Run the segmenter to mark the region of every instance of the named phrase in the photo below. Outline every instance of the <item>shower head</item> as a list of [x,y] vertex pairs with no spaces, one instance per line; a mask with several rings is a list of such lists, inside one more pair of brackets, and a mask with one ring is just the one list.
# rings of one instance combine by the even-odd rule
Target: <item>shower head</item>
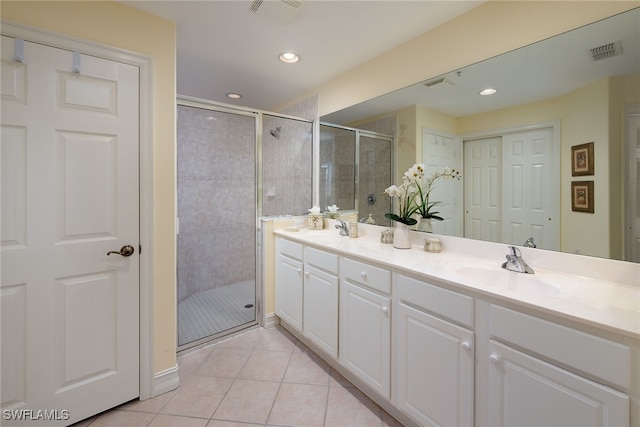
[[270,130],[270,133],[273,137],[278,138],[279,138],[281,129],[281,127],[279,126],[274,129]]

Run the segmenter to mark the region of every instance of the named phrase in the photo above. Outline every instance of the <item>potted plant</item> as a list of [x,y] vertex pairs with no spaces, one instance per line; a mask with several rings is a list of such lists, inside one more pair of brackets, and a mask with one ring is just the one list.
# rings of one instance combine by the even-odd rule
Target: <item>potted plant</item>
[[398,200],[398,213],[386,213],[385,217],[397,222],[394,232],[394,247],[403,249],[407,249],[411,247],[410,235],[408,227],[417,223],[417,219],[411,217],[415,211],[415,205],[414,200],[418,192],[417,178],[421,172],[418,169],[419,165],[415,165],[403,174],[403,182],[400,186],[393,185],[385,189],[384,193],[389,196]]

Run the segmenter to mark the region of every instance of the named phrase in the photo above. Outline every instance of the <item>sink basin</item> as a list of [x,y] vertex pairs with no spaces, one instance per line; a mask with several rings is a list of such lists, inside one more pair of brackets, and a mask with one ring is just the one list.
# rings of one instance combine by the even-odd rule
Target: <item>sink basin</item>
[[347,236],[341,236],[337,229],[335,232],[318,230],[319,231],[311,231],[300,234],[312,242],[329,246],[339,244],[350,238]]
[[500,268],[466,267],[461,267],[455,271],[460,276],[471,281],[475,284],[482,285],[511,292],[533,295],[558,295],[561,291],[559,287],[548,280],[534,275],[508,271]]

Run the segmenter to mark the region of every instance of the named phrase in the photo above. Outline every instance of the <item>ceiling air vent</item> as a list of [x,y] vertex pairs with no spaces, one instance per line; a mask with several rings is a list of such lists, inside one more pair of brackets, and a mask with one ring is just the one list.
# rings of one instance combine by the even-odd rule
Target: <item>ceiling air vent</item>
[[255,14],[272,21],[283,24],[287,23],[293,20],[305,4],[302,0],[255,0],[250,4],[249,11]]
[[456,84],[455,83],[454,81],[448,77],[444,76],[440,77],[438,77],[425,82],[424,85],[428,87],[436,86],[437,85],[444,83],[446,83],[452,86]]
[[622,50],[621,41],[618,41],[609,43],[596,47],[592,48],[588,50],[591,58],[594,61],[596,61],[620,55],[622,54]]

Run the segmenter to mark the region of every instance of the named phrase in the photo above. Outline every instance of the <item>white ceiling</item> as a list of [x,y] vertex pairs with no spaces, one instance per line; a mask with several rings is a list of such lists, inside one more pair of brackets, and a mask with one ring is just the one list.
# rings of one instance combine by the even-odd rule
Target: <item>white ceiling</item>
[[[280,0],[268,0],[255,13],[248,11],[253,0],[146,1],[120,1],[124,4],[175,22],[177,27],[177,90],[179,94],[260,109],[269,110],[353,68],[358,66],[479,5],[484,1],[391,0],[381,1],[306,0],[303,5],[289,22],[277,22],[285,20],[286,14],[281,12],[274,17],[266,17],[269,7],[284,6],[286,11],[296,11]],[[297,52],[302,60],[295,64],[283,64],[278,59],[279,53],[291,50]],[[243,99],[232,101],[225,96],[230,92],[242,93]]]

